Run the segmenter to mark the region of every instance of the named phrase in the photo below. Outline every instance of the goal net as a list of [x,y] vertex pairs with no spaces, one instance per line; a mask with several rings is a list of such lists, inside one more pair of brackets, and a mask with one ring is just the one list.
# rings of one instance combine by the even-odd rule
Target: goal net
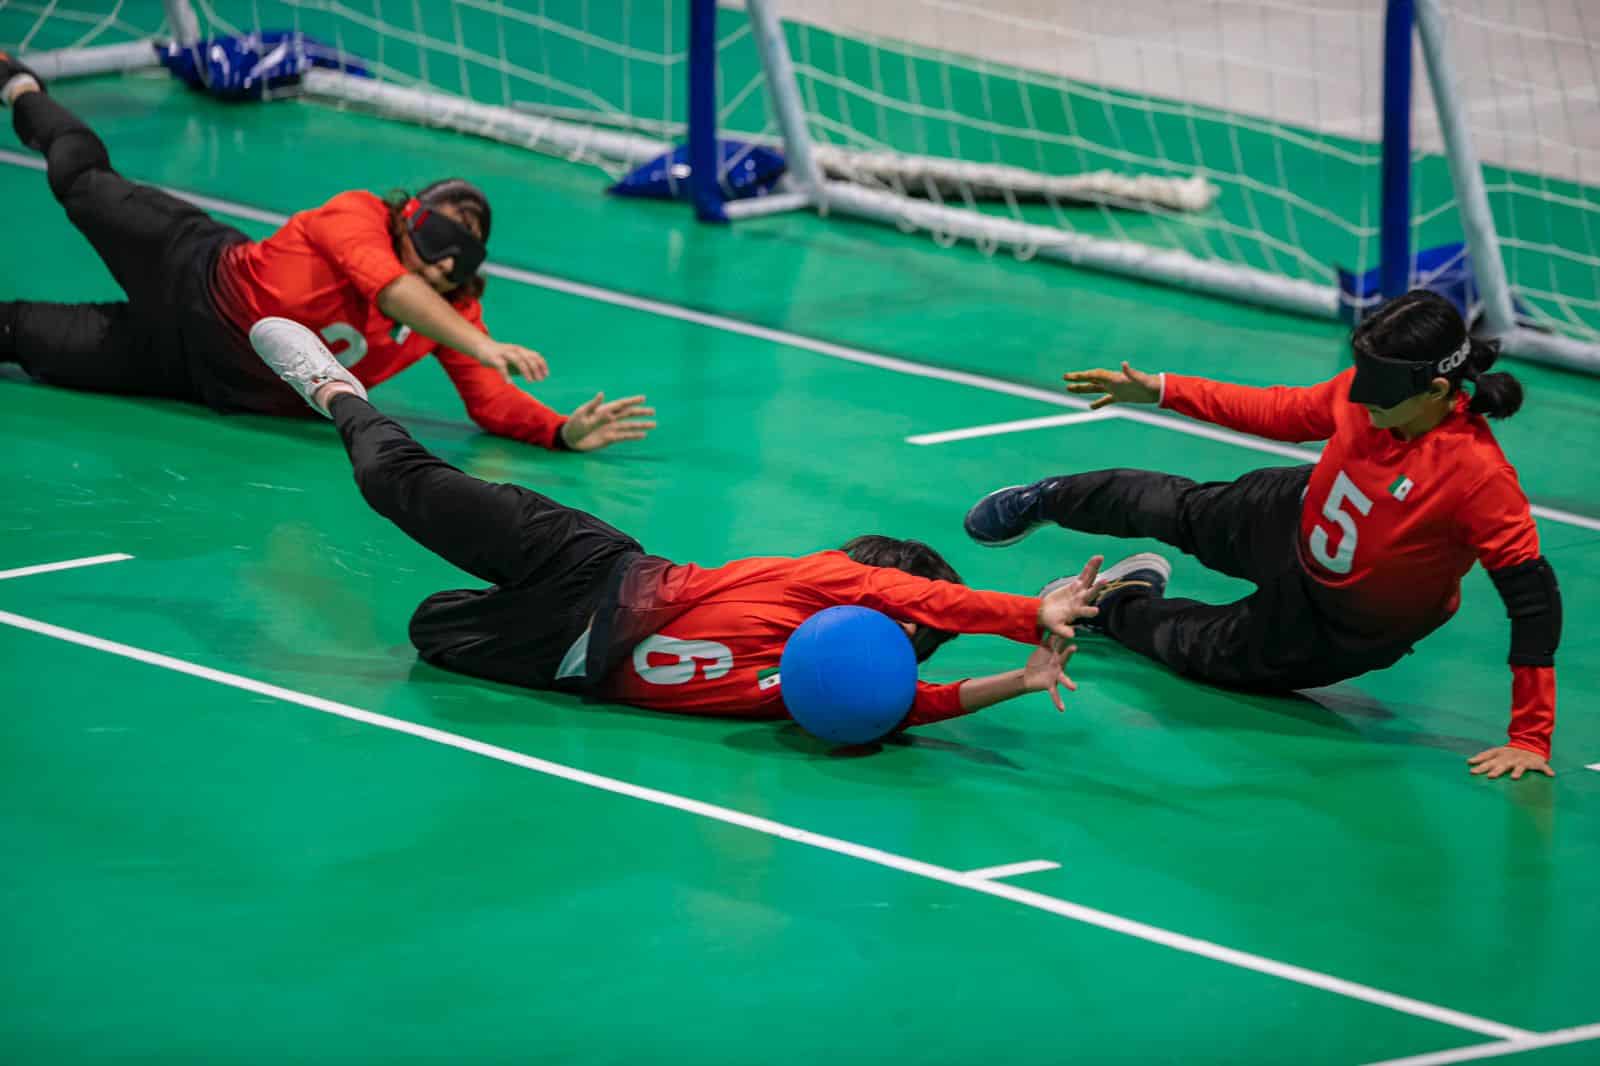
[[[0,0],[0,42],[59,57],[100,50],[132,61],[143,38],[297,29],[356,59],[373,77],[318,70],[304,80],[312,97],[517,144],[598,167],[615,180],[689,135],[692,70],[712,64],[716,134],[732,142],[776,147],[789,161],[788,191],[766,206],[808,205],[832,215],[867,217],[993,254],[1059,259],[1330,316],[1377,298],[1361,281],[1380,266],[1384,145],[1385,11],[1375,0],[873,0],[752,0],[717,10],[712,49],[691,49],[690,14],[703,0],[90,0]],[[1600,370],[1600,16],[1581,0],[1416,0],[1437,15],[1426,63],[1419,48],[1408,152],[1407,277],[1434,282],[1471,261],[1479,302],[1498,332],[1518,327],[1511,348]],[[765,209],[759,200],[728,204],[733,217]],[[722,178],[742,160],[735,149],[722,155]]]

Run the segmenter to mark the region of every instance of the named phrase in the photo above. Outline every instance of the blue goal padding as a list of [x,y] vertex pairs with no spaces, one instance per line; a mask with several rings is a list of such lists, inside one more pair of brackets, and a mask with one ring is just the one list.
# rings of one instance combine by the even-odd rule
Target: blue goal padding
[[[719,145],[719,183],[726,201],[767,195],[783,175],[786,165],[783,156],[773,149],[734,140],[720,140]],[[688,146],[682,145],[632,170],[608,190],[618,196],[665,199],[688,199],[690,170]]]
[[[1469,323],[1482,305],[1465,245],[1458,242],[1420,251],[1411,265],[1411,286],[1430,289],[1449,300]],[[1359,274],[1340,268],[1338,272],[1341,317],[1353,325],[1382,303],[1381,266]]]
[[[1463,242],[1455,242],[1423,250],[1416,255],[1411,265],[1410,283],[1412,287],[1431,290],[1450,301],[1471,327],[1482,312],[1482,300],[1469,255]],[[1340,268],[1338,272],[1341,319],[1353,325],[1383,303],[1380,267],[1359,274]],[[1526,324],[1532,319],[1525,304],[1513,297],[1513,310],[1519,322]]]
[[316,66],[370,78],[371,74],[359,59],[335,50],[298,31],[267,31],[245,35],[211,38],[186,46],[175,42],[155,46],[162,65],[190,87],[230,100],[263,98],[273,90],[297,84],[305,71]]

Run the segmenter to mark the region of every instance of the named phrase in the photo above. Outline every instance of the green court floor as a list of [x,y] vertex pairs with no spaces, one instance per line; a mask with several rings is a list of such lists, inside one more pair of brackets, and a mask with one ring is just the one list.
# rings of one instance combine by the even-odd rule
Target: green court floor
[[[1038,696],[917,733],[866,756],[835,756],[791,726],[671,718],[473,681],[418,664],[405,635],[410,608],[433,590],[470,583],[364,508],[326,422],[217,417],[195,407],[52,391],[0,370],[0,571],[116,552],[130,560],[0,580],[0,1053],[5,1062],[975,1063],[1357,1063],[1394,1059],[1600,1023],[1593,953],[1600,934],[1600,772],[1600,647],[1587,607],[1600,591],[1600,383],[1521,366],[1529,403],[1499,434],[1536,504],[1566,516],[1540,522],[1568,604],[1553,779],[1487,782],[1467,775],[1464,757],[1502,740],[1509,700],[1505,620],[1487,578],[1470,576],[1460,617],[1391,671],[1294,699],[1245,698],[1178,680],[1105,642],[1085,640],[1066,715]],[[797,214],[726,228],[696,226],[680,207],[606,199],[594,171],[484,143],[309,106],[223,107],[140,76],[57,87],[102,133],[125,175],[281,215],[353,186],[382,190],[458,173],[481,182],[495,203],[494,262],[530,273],[490,281],[485,316],[498,335],[540,348],[554,371],[538,395],[568,409],[594,393],[647,392],[663,423],[649,441],[588,457],[555,455],[477,433],[438,368],[425,363],[373,395],[443,456],[484,478],[516,480],[601,515],[668,557],[711,564],[747,554],[808,552],[872,530],[930,540],[974,585],[1028,591],[1111,544],[1053,531],[993,553],[966,544],[959,518],[985,490],[1069,469],[1135,464],[1214,479],[1293,459],[1126,418],[917,446],[906,437],[1048,415],[1061,370],[1116,361],[1258,383],[1319,381],[1341,365],[1338,327],[1069,270],[937,249],[921,238]],[[20,155],[0,157],[9,226],[0,297],[115,299],[115,286]],[[994,638],[959,639],[924,674],[946,680],[1021,664],[1024,650]],[[1175,590],[1220,599],[1245,587],[1178,559]],[[1538,1066],[1597,1061],[1600,1042],[1520,1052]],[[1035,859],[1060,866],[996,880],[962,873]],[[230,215],[252,235],[272,225]]]

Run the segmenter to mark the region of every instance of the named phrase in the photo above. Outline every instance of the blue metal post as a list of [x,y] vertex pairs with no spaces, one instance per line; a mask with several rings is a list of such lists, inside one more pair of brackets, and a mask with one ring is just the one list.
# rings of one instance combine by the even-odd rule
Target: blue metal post
[[1411,160],[1413,0],[1388,0],[1385,29],[1382,162],[1381,169],[1382,190],[1380,226],[1380,287],[1384,299],[1407,292],[1411,282],[1410,227],[1410,190]]
[[689,135],[690,190],[697,217],[704,221],[726,221],[719,179],[720,154],[717,136],[717,73],[716,0],[690,0],[688,113]]

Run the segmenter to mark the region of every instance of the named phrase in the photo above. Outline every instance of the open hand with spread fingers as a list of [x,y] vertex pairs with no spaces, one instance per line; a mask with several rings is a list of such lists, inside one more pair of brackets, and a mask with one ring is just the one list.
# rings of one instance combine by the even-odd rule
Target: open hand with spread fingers
[[1035,649],[1023,669],[1023,687],[1026,692],[1048,691],[1058,711],[1066,711],[1065,703],[1060,691],[1061,685],[1074,692],[1078,688],[1066,672],[1066,664],[1078,647],[1074,644],[1058,644],[1054,646],[1044,645]]
[[1518,780],[1527,772],[1540,773],[1553,777],[1555,773],[1545,758],[1534,752],[1521,748],[1506,745],[1485,750],[1469,758],[1468,762],[1472,767],[1471,774],[1484,775],[1491,779],[1496,779],[1509,772],[1513,780]]
[[1153,404],[1161,400],[1161,381],[1158,375],[1152,375],[1133,369],[1128,361],[1122,361],[1120,371],[1101,369],[1067,372],[1062,378],[1068,383],[1067,390],[1074,394],[1099,396],[1089,405],[1093,411],[1115,403],[1132,404]]
[[1091,605],[1095,583],[1105,557],[1098,555],[1091,558],[1076,577],[1061,584],[1041,599],[1037,617],[1042,639],[1049,647],[1062,649],[1076,635],[1072,622],[1098,615],[1098,609]]
[[575,451],[593,451],[624,441],[643,439],[658,424],[654,421],[655,409],[645,405],[645,396],[639,395],[606,402],[602,391],[573,411],[561,431],[563,439],[569,448]]

